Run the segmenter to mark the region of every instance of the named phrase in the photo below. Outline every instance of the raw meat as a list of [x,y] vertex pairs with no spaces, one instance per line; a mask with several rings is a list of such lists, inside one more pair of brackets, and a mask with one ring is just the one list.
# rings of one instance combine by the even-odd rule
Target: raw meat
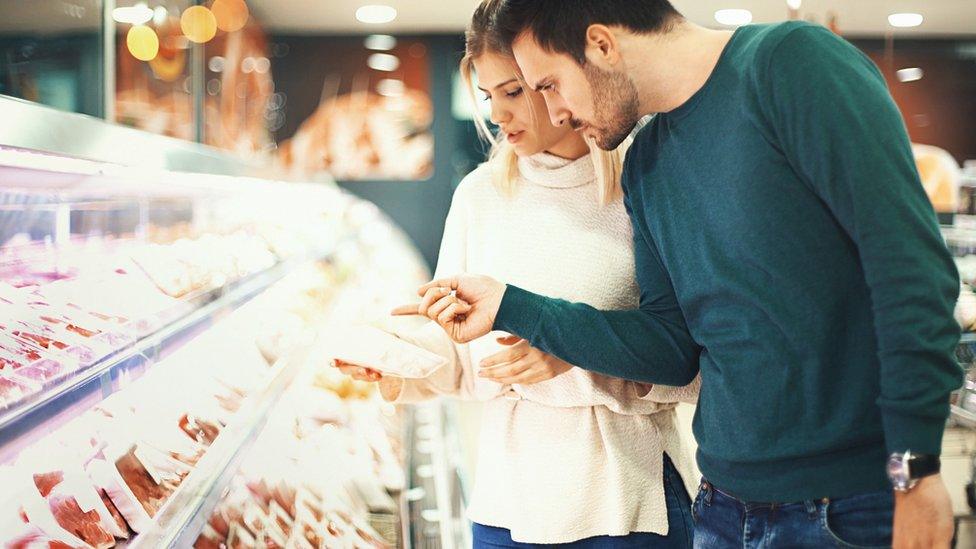
[[7,377],[3,377],[4,368],[3,367],[3,359],[0,357],[0,409],[4,408],[13,404],[38,391],[38,388]]
[[157,484],[141,462],[136,456],[134,448],[116,460],[115,464],[119,473],[129,488],[150,517],[154,517],[174,490],[162,484]]
[[194,416],[187,414],[183,414],[179,421],[179,428],[194,440],[202,444],[209,446],[215,441],[220,431],[220,427],[215,424]]
[[113,520],[123,532],[128,532],[128,526],[120,512],[108,496],[105,490],[101,489],[99,491],[99,496],[105,506],[108,510]]
[[33,477],[35,485],[40,493],[42,497],[47,497],[55,487],[63,481],[64,475],[62,471],[53,471],[55,472],[43,473],[35,473]]
[[97,549],[107,549],[115,546],[115,538],[101,526],[99,514],[94,509],[87,512],[83,511],[74,497],[58,494],[53,494],[48,497],[49,506],[59,525],[69,532]]

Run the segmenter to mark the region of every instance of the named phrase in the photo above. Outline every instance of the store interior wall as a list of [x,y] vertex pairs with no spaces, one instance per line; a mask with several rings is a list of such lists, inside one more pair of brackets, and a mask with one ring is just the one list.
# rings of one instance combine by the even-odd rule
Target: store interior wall
[[[976,133],[972,126],[976,118],[976,39],[898,39],[888,46],[885,40],[874,38],[863,39],[849,38],[851,42],[863,51],[878,65],[905,120],[912,142],[937,146],[948,151],[960,165],[969,159],[976,159]],[[900,81],[897,70],[919,67],[922,71],[920,80]]]
[[[432,272],[435,267],[444,225],[454,190],[462,178],[484,158],[485,152],[470,121],[457,120],[452,113],[452,81],[464,48],[462,36],[452,34],[440,35],[398,36],[400,40],[421,42],[426,48],[429,82],[428,87],[434,110],[432,133],[434,137],[433,173],[427,180],[338,180],[339,185],[352,193],[376,204],[402,228],[417,246]],[[307,119],[319,105],[323,83],[334,63],[322,62],[345,48],[351,40],[361,43],[365,36],[346,36],[272,35],[273,48],[289,53],[274,58],[272,68],[275,75],[276,90],[286,96],[285,123],[274,136],[279,144],[292,136],[303,121]]]

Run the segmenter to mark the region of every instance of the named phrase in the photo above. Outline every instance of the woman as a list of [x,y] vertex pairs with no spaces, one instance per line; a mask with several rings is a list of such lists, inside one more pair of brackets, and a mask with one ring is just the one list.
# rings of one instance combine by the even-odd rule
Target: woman
[[[474,490],[469,509],[475,547],[527,547],[533,544],[567,544],[572,547],[691,547],[690,497],[694,470],[676,430],[674,405],[697,396],[697,385],[679,389],[646,385],[587,372],[529,346],[525,341],[502,334],[463,345],[454,344],[434,321],[416,331],[396,334],[401,338],[449,359],[449,364],[423,380],[406,380],[379,374],[383,366],[342,362],[341,347],[334,365],[357,379],[378,382],[384,398],[397,403],[415,402],[444,394],[485,401]],[[575,130],[550,125],[543,97],[526,86],[512,57],[493,42],[489,29],[492,2],[486,2],[474,13],[460,70],[471,91],[472,70],[478,74],[479,87],[491,104],[491,119],[501,130],[489,160],[466,177],[456,191],[446,223],[438,265],[438,275],[469,271],[483,273],[533,291],[608,309],[636,308],[638,301],[630,224],[620,196],[621,154],[591,148]],[[491,138],[483,121],[478,120],[479,132]],[[426,312],[433,319],[444,309],[433,308]],[[441,296],[425,296],[428,305]]]

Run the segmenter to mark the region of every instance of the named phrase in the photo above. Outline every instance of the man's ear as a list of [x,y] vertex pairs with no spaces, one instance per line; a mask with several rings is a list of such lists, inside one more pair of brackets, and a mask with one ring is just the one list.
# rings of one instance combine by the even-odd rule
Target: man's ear
[[617,36],[611,28],[605,25],[599,24],[591,24],[586,31],[586,46],[585,53],[588,61],[603,67],[616,65],[620,59],[620,44]]

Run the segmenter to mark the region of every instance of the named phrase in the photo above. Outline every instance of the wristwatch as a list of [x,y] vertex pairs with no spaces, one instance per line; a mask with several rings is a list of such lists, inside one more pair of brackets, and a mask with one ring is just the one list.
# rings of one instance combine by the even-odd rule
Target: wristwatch
[[941,465],[940,456],[925,454],[914,454],[909,450],[903,453],[894,453],[889,457],[887,465],[887,473],[895,491],[906,492],[912,489],[922,478],[939,473]]

